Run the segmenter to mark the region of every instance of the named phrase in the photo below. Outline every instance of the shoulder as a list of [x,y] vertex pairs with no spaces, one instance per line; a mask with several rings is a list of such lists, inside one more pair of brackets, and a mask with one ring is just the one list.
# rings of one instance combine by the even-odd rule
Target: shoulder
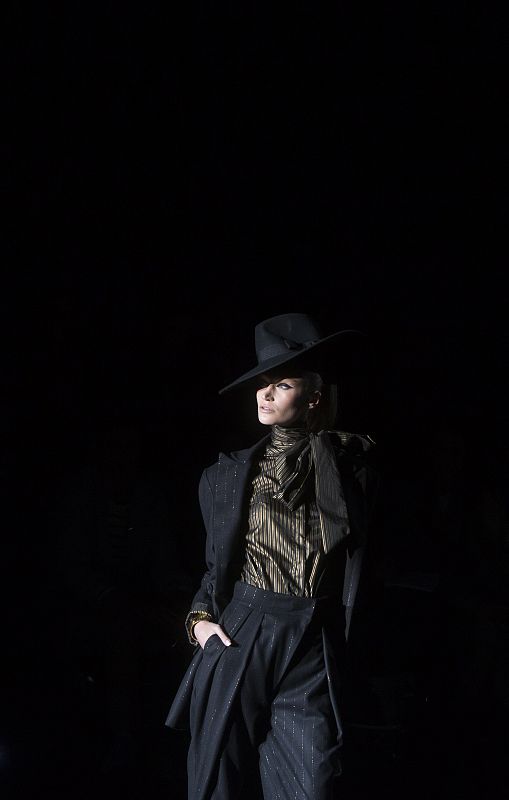
[[217,470],[222,465],[231,466],[245,464],[251,464],[260,454],[264,452],[267,442],[270,441],[270,434],[268,434],[249,447],[243,449],[232,451],[228,453],[224,452],[220,452],[216,462],[206,468],[205,472]]
[[368,435],[336,430],[328,432],[335,452],[339,469],[351,470],[360,479],[373,485],[377,483],[379,473],[376,454],[376,442]]
[[233,463],[250,464],[265,451],[266,446],[271,437],[269,433],[264,436],[252,445],[250,447],[239,450],[233,451],[229,455],[222,453],[220,455],[220,460],[229,461]]
[[270,441],[270,434],[265,436],[249,447],[242,449],[229,452],[220,452],[217,460],[203,470],[201,481],[206,480],[211,483],[215,483],[215,478],[221,468],[234,468],[235,466],[250,465],[264,452],[267,442]]
[[328,433],[334,448],[339,453],[346,455],[368,459],[371,455],[376,445],[375,441],[367,434],[361,434],[337,430],[328,431]]

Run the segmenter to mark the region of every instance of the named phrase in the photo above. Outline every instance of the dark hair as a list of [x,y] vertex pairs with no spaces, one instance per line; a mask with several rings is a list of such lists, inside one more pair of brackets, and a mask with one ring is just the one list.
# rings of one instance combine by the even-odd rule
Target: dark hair
[[332,383],[325,383],[319,373],[307,371],[303,371],[302,376],[306,383],[306,390],[311,393],[317,391],[321,394],[320,401],[315,408],[310,410],[307,419],[307,424],[308,430],[315,433],[325,429],[330,429],[334,427],[338,411],[338,398],[337,385]]

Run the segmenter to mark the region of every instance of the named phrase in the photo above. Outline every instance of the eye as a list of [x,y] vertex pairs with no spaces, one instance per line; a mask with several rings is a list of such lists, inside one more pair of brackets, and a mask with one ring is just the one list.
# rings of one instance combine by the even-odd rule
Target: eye
[[284,390],[291,389],[292,387],[292,386],[284,382],[282,383],[277,384],[278,388],[283,388]]

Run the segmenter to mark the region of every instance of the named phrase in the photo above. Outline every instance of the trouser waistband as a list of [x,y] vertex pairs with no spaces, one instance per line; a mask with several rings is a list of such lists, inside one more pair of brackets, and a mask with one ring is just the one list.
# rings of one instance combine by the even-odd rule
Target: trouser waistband
[[234,587],[233,598],[236,602],[247,605],[261,612],[277,612],[282,613],[301,612],[305,611],[312,612],[316,607],[323,608],[332,604],[337,607],[340,602],[339,597],[304,597],[279,593],[257,587],[242,581],[237,581]]

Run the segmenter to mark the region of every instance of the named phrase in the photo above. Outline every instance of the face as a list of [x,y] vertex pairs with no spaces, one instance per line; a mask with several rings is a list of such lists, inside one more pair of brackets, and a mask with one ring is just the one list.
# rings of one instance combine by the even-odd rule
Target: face
[[279,425],[283,427],[287,427],[305,423],[306,417],[310,409],[317,405],[319,401],[319,392],[310,393],[303,378],[281,377],[269,374],[261,376],[261,385],[257,392],[258,418],[261,423],[267,425]]

